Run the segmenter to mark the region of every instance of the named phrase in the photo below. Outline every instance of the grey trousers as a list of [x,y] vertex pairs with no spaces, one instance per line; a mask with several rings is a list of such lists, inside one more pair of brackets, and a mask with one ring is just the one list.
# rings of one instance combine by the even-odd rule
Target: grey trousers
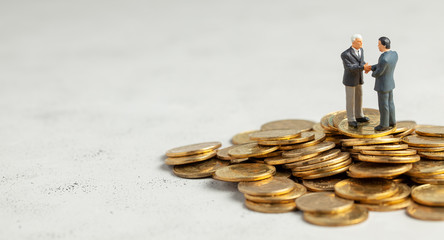
[[346,86],[346,105],[347,117],[349,122],[354,121],[356,121],[356,118],[360,118],[364,117],[364,114],[362,108],[362,85],[358,85],[356,86]]
[[395,107],[393,99],[393,91],[384,92],[380,91],[376,91],[378,92],[378,101],[380,116],[380,125],[384,127],[388,127],[390,125],[395,125],[396,123],[395,111]]

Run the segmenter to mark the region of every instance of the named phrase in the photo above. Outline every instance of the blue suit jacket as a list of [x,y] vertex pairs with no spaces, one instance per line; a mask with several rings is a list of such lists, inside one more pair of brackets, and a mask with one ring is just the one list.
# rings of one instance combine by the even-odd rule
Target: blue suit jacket
[[398,60],[398,55],[396,51],[389,51],[382,53],[378,60],[378,64],[372,66],[372,72],[373,70],[372,76],[376,78],[374,90],[379,91],[387,92],[393,90],[395,87],[394,77],[393,77],[396,64]]

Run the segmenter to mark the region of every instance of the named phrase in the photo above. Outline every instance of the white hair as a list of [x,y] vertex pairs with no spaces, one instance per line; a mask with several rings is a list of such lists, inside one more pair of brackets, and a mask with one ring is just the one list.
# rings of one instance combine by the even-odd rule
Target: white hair
[[358,38],[362,40],[362,35],[358,34],[354,34],[351,38],[351,40],[352,44],[355,40],[356,39]]

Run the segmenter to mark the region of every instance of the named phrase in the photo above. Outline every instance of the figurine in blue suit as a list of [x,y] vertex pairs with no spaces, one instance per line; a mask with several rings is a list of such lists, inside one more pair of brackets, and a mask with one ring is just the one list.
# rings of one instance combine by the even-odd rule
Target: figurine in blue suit
[[[393,77],[395,68],[398,60],[398,55],[396,51],[390,50],[390,46],[391,42],[389,38],[385,37],[380,37],[378,43],[379,52],[383,52],[380,56],[377,65],[371,65],[372,77],[375,77],[375,85],[374,89],[378,94],[378,101],[380,116],[380,121],[379,125],[374,128],[377,131],[382,131],[387,130],[396,125],[395,111],[395,107],[393,99],[393,90],[395,87],[394,77]],[[370,71],[369,66],[365,70],[366,74]]]

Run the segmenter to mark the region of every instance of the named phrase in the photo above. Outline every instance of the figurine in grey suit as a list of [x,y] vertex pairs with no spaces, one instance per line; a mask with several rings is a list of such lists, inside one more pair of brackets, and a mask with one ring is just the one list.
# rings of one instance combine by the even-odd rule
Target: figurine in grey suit
[[362,94],[363,74],[364,67],[368,68],[370,66],[364,62],[364,52],[362,48],[362,36],[359,34],[354,34],[351,39],[352,43],[352,46],[343,52],[342,51],[341,58],[344,66],[343,83],[346,89],[346,107],[348,122],[348,126],[355,128],[358,126],[358,122],[368,122],[369,118],[364,115],[362,108]]
[[[395,111],[395,107],[393,99],[393,90],[395,87],[394,77],[393,77],[395,68],[398,60],[398,55],[396,51],[390,50],[390,39],[386,37],[381,37],[378,41],[378,48],[382,53],[379,58],[378,64],[371,66],[372,76],[375,77],[375,85],[374,89],[378,94],[378,101],[380,116],[380,121],[379,125],[375,127],[375,130],[380,131],[388,130],[396,125]],[[366,69],[366,73],[368,72]]]

